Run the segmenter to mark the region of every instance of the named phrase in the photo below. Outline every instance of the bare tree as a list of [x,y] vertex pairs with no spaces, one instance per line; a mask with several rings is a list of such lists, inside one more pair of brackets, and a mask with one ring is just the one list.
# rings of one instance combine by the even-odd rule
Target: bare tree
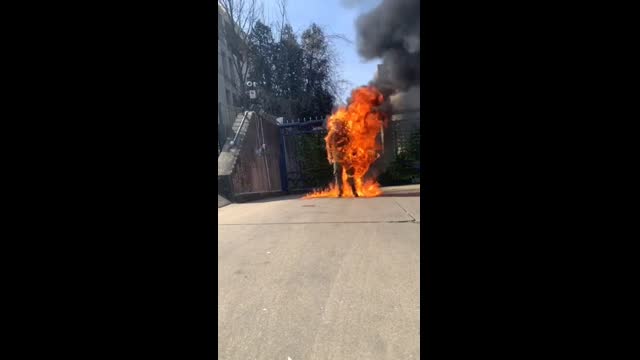
[[335,34],[328,34],[327,37],[330,40],[341,40],[347,43],[348,44],[353,45],[353,41],[349,39],[346,35],[338,33],[333,33]]
[[[327,83],[328,89],[331,95],[333,95],[337,103],[344,101],[345,97],[350,90],[354,88],[354,84],[348,81],[343,78],[340,69],[342,64],[342,60],[340,54],[336,49],[336,42],[341,41],[349,45],[353,45],[353,41],[343,34],[337,33],[329,33],[325,36],[329,45],[327,50],[329,65],[329,69],[328,73],[329,79]],[[321,27],[323,31],[327,31],[326,27]]]
[[278,10],[279,20],[277,24],[277,29],[280,36],[280,39],[282,39],[282,35],[284,27],[288,22],[287,15],[287,0],[277,0],[277,4]]
[[[222,28],[227,45],[231,52],[234,68],[238,78],[241,93],[246,95],[246,83],[250,65],[250,50],[248,44],[248,40],[255,23],[264,12],[263,4],[256,0],[218,0],[218,4],[226,14],[226,21],[223,21],[224,26]],[[244,103],[247,97],[241,95],[241,102]]]

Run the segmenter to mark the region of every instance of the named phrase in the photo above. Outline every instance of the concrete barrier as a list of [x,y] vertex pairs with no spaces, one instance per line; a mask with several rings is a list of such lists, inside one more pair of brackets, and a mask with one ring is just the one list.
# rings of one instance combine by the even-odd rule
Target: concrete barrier
[[224,197],[220,195],[218,195],[218,208],[224,207],[225,206],[231,203],[231,202]]

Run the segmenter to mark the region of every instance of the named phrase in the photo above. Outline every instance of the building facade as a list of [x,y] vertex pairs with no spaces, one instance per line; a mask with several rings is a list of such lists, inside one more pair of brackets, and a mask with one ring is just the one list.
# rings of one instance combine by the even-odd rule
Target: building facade
[[218,37],[217,41],[218,47],[218,67],[217,71],[218,91],[218,110],[217,114],[218,118],[218,144],[219,152],[224,144],[225,140],[230,133],[232,125],[237,113],[241,111],[239,107],[240,91],[240,80],[234,66],[234,58],[228,45],[224,32],[226,25],[230,23],[229,17],[221,6],[218,3]]

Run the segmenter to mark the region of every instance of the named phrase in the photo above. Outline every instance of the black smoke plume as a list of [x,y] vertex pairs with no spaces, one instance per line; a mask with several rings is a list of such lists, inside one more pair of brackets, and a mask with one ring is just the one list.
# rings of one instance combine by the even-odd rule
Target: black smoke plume
[[389,107],[395,112],[407,110],[416,110],[420,108],[420,0],[383,0],[380,5],[368,13],[361,15],[356,22],[358,51],[361,56],[369,60],[378,58],[382,59],[382,63],[379,67],[376,75],[371,83],[383,93]]

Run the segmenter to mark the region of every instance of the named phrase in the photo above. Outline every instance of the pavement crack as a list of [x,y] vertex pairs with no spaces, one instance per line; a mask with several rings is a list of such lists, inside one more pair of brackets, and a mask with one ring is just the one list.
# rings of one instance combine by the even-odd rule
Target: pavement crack
[[413,220],[407,220],[385,221],[340,221],[320,222],[316,221],[312,222],[295,222],[273,223],[220,223],[217,225],[228,225],[232,226],[247,225],[288,225],[311,224],[364,224],[387,223],[419,223],[412,217]]
[[415,222],[419,223],[410,213],[410,212],[405,209],[395,198],[394,201],[398,206],[399,207],[413,220],[409,222]]

